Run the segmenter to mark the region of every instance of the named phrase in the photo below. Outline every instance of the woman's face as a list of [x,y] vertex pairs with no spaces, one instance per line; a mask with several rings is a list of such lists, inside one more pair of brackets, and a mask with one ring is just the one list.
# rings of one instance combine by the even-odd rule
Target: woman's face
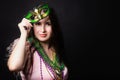
[[49,16],[45,18],[44,18],[38,22],[34,24],[33,30],[34,28],[34,34],[37,39],[42,42],[47,42],[50,38],[52,34],[52,27],[51,22],[49,18]]

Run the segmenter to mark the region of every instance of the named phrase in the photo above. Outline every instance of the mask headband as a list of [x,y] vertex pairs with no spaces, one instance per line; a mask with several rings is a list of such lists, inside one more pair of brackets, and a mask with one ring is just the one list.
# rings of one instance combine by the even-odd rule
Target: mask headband
[[39,6],[36,8],[35,8],[31,11],[29,11],[25,17],[26,19],[30,20],[31,23],[35,23],[44,18],[48,16],[50,12],[50,10],[48,6],[48,4],[43,4],[45,5]]

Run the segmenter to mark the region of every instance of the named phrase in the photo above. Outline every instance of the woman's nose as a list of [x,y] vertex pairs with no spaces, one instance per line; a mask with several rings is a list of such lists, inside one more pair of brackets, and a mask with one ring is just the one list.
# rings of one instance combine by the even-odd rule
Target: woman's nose
[[42,25],[41,32],[43,32],[44,34],[45,30],[45,25]]

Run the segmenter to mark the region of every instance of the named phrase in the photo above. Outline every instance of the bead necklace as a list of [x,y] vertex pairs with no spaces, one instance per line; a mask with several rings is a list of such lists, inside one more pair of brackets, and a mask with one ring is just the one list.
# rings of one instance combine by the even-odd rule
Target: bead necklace
[[[55,74],[54,69],[48,64],[45,62],[45,60],[41,57],[41,55],[39,54],[39,52],[37,52],[40,57],[40,73],[41,73],[41,80],[45,80],[43,79],[43,74],[42,74],[42,60],[45,63],[46,68],[51,77],[53,78],[53,76],[54,76],[54,80],[63,80],[64,79],[64,76],[63,76],[64,72],[62,71],[62,77],[60,78],[57,77],[56,74]],[[54,75],[52,76],[50,73],[51,72]],[[48,69],[50,70],[48,71]],[[49,72],[49,71],[51,71]]]
[[40,57],[40,68],[41,80],[43,80],[42,69],[42,62]]
[[41,53],[41,55],[47,64],[49,64],[53,69],[54,67],[54,72],[56,73],[58,77],[61,77],[61,72],[63,68],[63,64],[62,66],[60,65],[58,65],[58,59],[59,58],[55,57],[55,62],[53,63],[43,51],[43,49],[42,48],[38,49],[38,47],[36,47],[39,53]]
[[[42,59],[45,64],[47,70],[47,67],[51,72],[53,75],[53,71],[52,71],[50,66],[47,65],[39,53],[40,52],[37,52],[40,57],[40,70],[41,76],[41,80],[43,80],[42,67]],[[50,76],[52,77],[51,74]],[[50,73],[49,72],[49,74],[50,74]]]
[[62,74],[61,75],[63,68],[64,70],[64,64],[63,63],[59,64],[58,65],[59,61],[58,57],[59,56],[55,55],[55,59],[54,62],[50,60],[50,59],[45,52],[41,45],[37,39],[33,39],[33,37],[31,37],[27,39],[32,43],[32,41],[34,45],[37,50],[42,57],[44,61],[48,64],[53,68],[55,73],[56,73],[58,77],[63,77],[61,76]]

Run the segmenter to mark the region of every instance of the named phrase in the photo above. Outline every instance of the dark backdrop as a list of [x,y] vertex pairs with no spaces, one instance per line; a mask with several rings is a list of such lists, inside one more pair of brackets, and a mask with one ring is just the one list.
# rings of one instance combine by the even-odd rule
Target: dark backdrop
[[[120,70],[118,68],[119,57],[116,53],[116,51],[114,48],[114,42],[115,44],[112,32],[113,34],[112,26],[113,28],[112,21],[112,0],[103,0],[105,1],[97,0],[42,0],[44,1],[48,1],[50,5],[54,8],[58,16],[59,20],[63,33],[64,40],[66,52],[66,55],[67,65],[69,69],[69,80],[83,80],[92,79],[96,80],[101,79],[115,78]],[[37,4],[38,4],[40,0],[18,0],[14,1],[8,0],[9,1],[3,0],[0,4],[0,80],[13,80],[13,77],[9,71],[6,65],[6,62],[4,61],[6,52],[6,48],[14,39],[15,38],[19,37],[19,31],[17,27],[18,22],[20,22],[26,12],[31,9]]]

